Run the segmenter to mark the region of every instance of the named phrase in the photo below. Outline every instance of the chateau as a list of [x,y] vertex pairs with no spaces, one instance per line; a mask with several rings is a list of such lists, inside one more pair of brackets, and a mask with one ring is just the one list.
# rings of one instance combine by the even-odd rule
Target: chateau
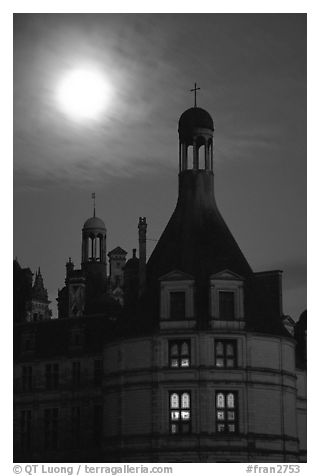
[[31,270],[22,270],[16,261],[14,331],[14,460],[29,462],[306,462],[306,314],[302,315],[293,333],[289,331],[282,307],[282,272],[277,270],[254,273],[217,209],[214,190],[214,124],[209,112],[196,106],[184,111],[179,120],[179,188],[177,205],[148,262],[146,258],[147,219],[141,216],[138,223],[139,253],[126,260],[127,252],[119,246],[107,253],[107,236],[105,223],[95,213],[85,221],[82,230],[81,269],[75,269],[71,259],[67,262],[65,284],[58,292],[58,319],[52,319],[48,313],[48,300],[39,269],[33,289]]

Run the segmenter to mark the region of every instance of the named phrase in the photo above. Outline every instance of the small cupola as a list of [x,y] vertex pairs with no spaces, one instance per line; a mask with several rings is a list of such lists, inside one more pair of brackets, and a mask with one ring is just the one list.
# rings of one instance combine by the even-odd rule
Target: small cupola
[[213,171],[213,140],[214,124],[211,115],[204,109],[197,107],[196,96],[196,92],[198,89],[195,83],[195,88],[191,90],[195,93],[194,107],[187,109],[181,116],[179,120],[178,130],[179,134],[179,172],[192,169],[199,170]]
[[106,264],[106,228],[105,224],[102,219],[98,218],[95,211],[95,194],[92,194],[92,198],[94,199],[93,216],[86,220],[83,226],[82,231],[82,264],[91,263],[101,263]]

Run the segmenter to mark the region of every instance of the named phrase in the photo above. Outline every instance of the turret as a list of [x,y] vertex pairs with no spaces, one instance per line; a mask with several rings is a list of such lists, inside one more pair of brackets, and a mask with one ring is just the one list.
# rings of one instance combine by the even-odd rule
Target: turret
[[196,107],[196,102],[194,107],[187,110],[179,118],[179,188],[177,205],[147,264],[148,285],[150,302],[154,303],[154,308],[159,307],[159,279],[171,272],[184,273],[194,280],[196,292],[194,296],[196,319],[204,320],[209,311],[209,280],[211,276],[224,270],[228,270],[243,278],[250,276],[253,272],[224,221],[217,207],[214,192],[213,153],[213,140],[214,124],[211,115],[203,109]]
[[47,290],[44,286],[44,284],[40,269],[39,267],[37,273],[36,271],[35,280],[32,289],[32,297],[30,305],[30,310],[28,320],[32,321],[36,321],[50,319],[52,314],[49,308],[50,301],[48,299],[48,295]]

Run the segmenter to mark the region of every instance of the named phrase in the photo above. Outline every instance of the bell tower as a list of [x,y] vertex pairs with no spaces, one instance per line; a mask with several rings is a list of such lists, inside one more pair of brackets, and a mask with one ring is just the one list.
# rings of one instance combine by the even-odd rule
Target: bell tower
[[194,106],[183,112],[178,123],[179,145],[179,185],[177,205],[163,233],[157,243],[149,259],[147,266],[148,286],[150,296],[150,301],[155,303],[154,308],[159,315],[160,304],[159,299],[159,279],[168,276],[188,276],[188,280],[194,282],[194,316],[198,326],[206,326],[209,320],[209,282],[211,276],[226,270],[245,278],[252,275],[252,271],[219,211],[216,202],[214,190],[214,175],[213,166],[214,124],[211,115],[205,110],[197,106],[196,95],[198,89],[195,84],[193,91],[195,95]]
[[197,170],[203,169],[207,171],[213,171],[213,138],[214,126],[213,121],[209,113],[201,108],[197,107],[196,98],[196,92],[201,88],[197,88],[195,82],[195,88],[191,90],[195,93],[194,107],[185,111],[180,118],[178,130],[179,132],[179,172],[192,169]]
[[[95,201],[94,203],[93,217],[86,220],[82,229],[82,256],[81,267],[87,275],[92,275],[99,276],[105,280],[106,278],[106,266],[107,262],[106,255],[106,228],[104,223],[100,218],[96,217],[95,208]],[[95,194],[93,194],[91,198],[95,199]]]

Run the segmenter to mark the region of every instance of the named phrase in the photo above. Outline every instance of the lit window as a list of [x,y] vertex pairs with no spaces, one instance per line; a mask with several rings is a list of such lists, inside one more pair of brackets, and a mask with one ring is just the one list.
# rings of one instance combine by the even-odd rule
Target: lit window
[[185,318],[185,292],[179,292],[181,291],[177,292],[170,292],[170,318],[176,320]]
[[185,368],[190,366],[190,340],[180,340],[176,341],[169,342],[169,364],[171,368]]
[[236,366],[236,356],[237,352],[236,351],[237,347],[236,345],[236,341],[226,340],[215,340],[215,363],[216,367],[225,368],[232,368]]
[[170,405],[170,434],[180,434],[189,433],[191,430],[191,403],[190,392],[185,391],[171,392],[169,397]]
[[226,291],[219,291],[219,315],[220,319],[225,320],[233,320],[235,317],[235,297],[234,292]]
[[236,396],[235,392],[220,391],[216,393],[216,428],[217,432],[230,433],[236,433],[237,429],[237,417]]

